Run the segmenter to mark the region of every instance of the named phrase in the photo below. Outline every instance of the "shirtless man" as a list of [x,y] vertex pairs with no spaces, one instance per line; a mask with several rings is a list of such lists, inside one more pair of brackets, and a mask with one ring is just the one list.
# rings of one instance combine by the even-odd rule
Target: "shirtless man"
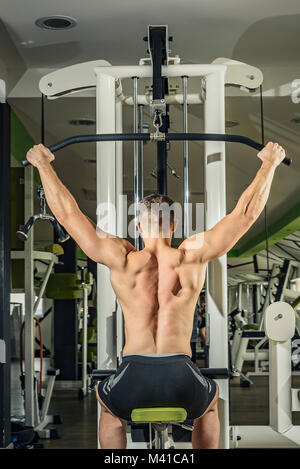
[[[151,204],[156,203],[170,206],[173,202],[168,197],[155,194],[144,199],[139,211],[138,228],[144,240],[145,248],[138,253],[127,240],[110,236],[102,231],[82,213],[73,197],[59,179],[50,163],[54,160],[54,155],[42,145],[34,146],[27,154],[27,158],[39,171],[49,207],[55,216],[90,259],[110,267],[111,282],[124,313],[126,342],[123,352],[123,361],[115,375],[98,384],[97,397],[102,407],[99,434],[101,448],[126,448],[126,436],[124,419],[130,419],[132,408],[158,406],[176,406],[186,408],[189,418],[194,419],[194,430],[192,436],[193,448],[217,448],[219,439],[219,425],[217,404],[218,392],[215,382],[204,377],[190,359],[191,353],[190,342],[195,304],[204,283],[207,263],[227,253],[247,231],[259,216],[267,201],[275,170],[285,156],[284,150],[276,143],[269,142],[257,156],[263,161],[253,181],[241,196],[233,211],[201,236],[197,235],[185,240],[177,249],[171,248],[171,240],[176,224],[171,215],[167,232],[161,227],[161,217],[149,221]],[[158,227],[158,236],[152,237],[149,225]]]

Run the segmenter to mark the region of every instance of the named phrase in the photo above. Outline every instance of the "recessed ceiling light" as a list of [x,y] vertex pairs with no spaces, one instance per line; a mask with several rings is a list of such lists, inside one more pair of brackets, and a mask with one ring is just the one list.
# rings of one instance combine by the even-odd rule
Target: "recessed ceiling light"
[[75,126],[92,126],[96,124],[96,123],[94,119],[84,118],[80,118],[76,119],[73,119],[69,121],[69,124]]
[[229,128],[234,127],[239,125],[239,122],[233,121],[228,120],[228,121],[225,122],[225,127]]
[[70,17],[58,15],[54,15],[56,16],[52,16],[44,17],[40,18],[35,21],[35,24],[39,27],[43,29],[57,30],[61,30],[70,29],[77,25],[77,24],[76,20]]
[[20,44],[23,46],[30,46],[34,44],[34,41],[33,40],[30,40],[26,41],[22,41]]

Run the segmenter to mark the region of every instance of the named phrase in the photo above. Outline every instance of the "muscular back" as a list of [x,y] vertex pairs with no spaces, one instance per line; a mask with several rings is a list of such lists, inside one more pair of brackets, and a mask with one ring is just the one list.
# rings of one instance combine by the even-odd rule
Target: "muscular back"
[[206,264],[201,263],[189,252],[183,249],[176,249],[166,246],[155,252],[145,249],[138,252],[132,251],[127,255],[125,263],[120,267],[111,267],[111,282],[123,311],[125,323],[125,334],[126,340],[124,353],[184,353],[190,355],[190,339],[192,331],[194,310],[197,299],[204,282]]
[[[176,250],[167,245],[153,250],[146,249],[140,252],[135,252],[126,240],[119,239],[103,231],[98,227],[81,212],[74,198],[58,178],[50,163],[54,160],[54,155],[43,145],[36,146],[28,151],[27,158],[30,163],[38,168],[48,204],[55,216],[91,260],[108,266],[111,270],[111,280],[124,312],[126,331],[126,340],[125,353],[190,353],[189,341],[191,333],[193,312],[196,300],[203,284],[206,264],[228,252],[249,229],[261,213],[267,201],[276,167],[285,159],[285,152],[277,143],[269,142],[265,148],[257,154],[262,161],[262,165],[251,184],[243,193],[233,211],[201,236],[195,235],[183,242],[180,249]],[[165,201],[170,208],[173,200],[158,194],[152,194],[146,203],[147,211],[141,210],[137,228],[143,233],[141,221],[144,217],[149,218],[149,206],[152,218],[152,201],[158,202],[161,209]],[[169,229],[174,231],[174,219],[169,213]],[[159,212],[155,211],[156,215],[156,222],[161,220]]]

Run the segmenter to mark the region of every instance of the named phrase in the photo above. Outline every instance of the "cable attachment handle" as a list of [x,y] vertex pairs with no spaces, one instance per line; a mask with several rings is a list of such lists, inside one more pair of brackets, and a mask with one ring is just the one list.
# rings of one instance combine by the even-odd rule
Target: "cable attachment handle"
[[160,110],[157,110],[155,113],[153,120],[153,125],[156,129],[156,132],[159,131],[159,128],[162,127],[163,124],[162,119],[162,115]]
[[150,134],[150,136],[151,140],[162,141],[166,140],[165,139],[165,133],[160,132],[160,128],[162,127],[163,123],[162,118],[162,114],[161,110],[156,110],[153,119],[153,126],[156,130],[155,129],[155,133]]
[[37,189],[37,193],[38,197],[40,200],[40,210],[42,215],[46,215],[46,204],[45,193],[42,185],[40,184]]

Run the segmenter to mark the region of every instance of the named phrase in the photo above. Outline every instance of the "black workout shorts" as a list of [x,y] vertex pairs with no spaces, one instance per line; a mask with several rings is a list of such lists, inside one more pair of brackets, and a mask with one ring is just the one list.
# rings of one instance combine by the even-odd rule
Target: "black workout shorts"
[[188,419],[194,419],[200,416],[206,411],[216,394],[217,386],[214,381],[203,376],[199,370],[187,355],[177,354],[133,355],[129,354],[123,357],[123,361],[116,373],[98,384],[98,391],[100,398],[108,409],[115,415],[126,420],[131,420],[131,413],[134,408],[161,407],[183,407],[187,411]]

